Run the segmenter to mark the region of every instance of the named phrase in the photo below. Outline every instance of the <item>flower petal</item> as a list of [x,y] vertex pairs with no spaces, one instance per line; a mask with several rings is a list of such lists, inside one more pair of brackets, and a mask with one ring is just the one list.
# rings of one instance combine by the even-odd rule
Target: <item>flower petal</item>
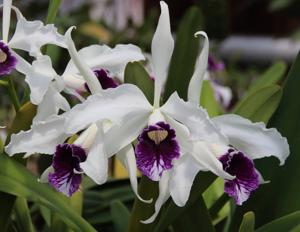
[[54,169],[52,165],[50,166],[46,169],[45,170],[42,174],[38,180],[40,183],[48,183],[48,177],[50,173],[54,172]]
[[26,73],[23,73],[26,75],[25,80],[29,86],[30,88],[30,101],[34,104],[38,105],[43,99],[43,98],[47,91],[51,82],[57,75],[55,71],[52,67],[52,63],[50,57],[48,56],[39,56],[32,64],[31,69],[30,67],[30,72]]
[[102,125],[98,125],[100,126],[97,126],[97,133],[92,145],[88,153],[86,161],[82,163],[80,163],[80,166],[86,175],[87,175],[96,183],[100,185],[106,182],[108,174],[108,159],[106,153],[105,155],[104,140],[104,135],[102,127]]
[[223,143],[227,141],[226,137],[216,128],[209,118],[207,112],[203,108],[196,105],[192,103],[186,102],[179,98],[178,94],[175,91],[170,97],[166,103],[161,107],[161,111],[166,115],[178,121],[184,125],[189,129],[190,133],[190,140],[201,140],[213,142],[218,143]]
[[[84,48],[78,51],[80,58],[84,60],[89,67],[93,70],[98,69],[104,69],[108,70],[113,75],[119,76],[123,78],[123,74],[127,63],[135,61],[145,60],[145,58],[141,51],[137,46],[131,44],[123,45],[125,44],[120,44],[115,47],[111,48],[105,45],[92,45]],[[63,76],[72,76],[80,73],[72,61],[72,59],[68,64]]]
[[169,171],[167,171],[163,173],[160,181],[159,182],[159,195],[155,203],[155,211],[153,215],[149,218],[146,220],[140,221],[145,224],[149,224],[153,222],[157,216],[163,204],[167,201],[170,196],[169,185],[170,175]]
[[208,59],[209,47],[209,43],[208,38],[205,32],[201,31],[195,33],[195,36],[201,35],[205,38],[202,50],[197,59],[195,66],[195,70],[189,84],[188,91],[188,99],[189,101],[194,103],[197,105],[199,105],[201,93],[202,84],[205,74],[207,70]]
[[90,124],[99,121],[103,120],[108,119],[115,123],[121,122],[124,116],[130,113],[142,114],[143,115],[148,114],[148,112],[151,112],[152,108],[144,95],[136,86],[128,84],[124,84],[116,88],[108,89],[99,94],[90,96],[86,101],[73,107],[67,114],[68,119],[69,119],[66,126],[66,130],[71,133],[75,133],[85,128]]
[[8,44],[12,48],[24,50],[30,53],[30,55],[35,56],[41,54],[40,48],[47,44],[54,44],[61,47],[65,48],[67,47],[65,37],[57,32],[57,28],[52,24],[45,25],[40,21],[28,21],[21,15],[19,15],[17,23],[15,32]]
[[102,92],[102,88],[96,76],[89,66],[87,64],[80,56],[77,51],[74,43],[71,36],[71,33],[74,28],[75,27],[71,27],[66,33],[66,40],[68,48],[69,53],[74,63],[87,83],[92,93],[95,94],[101,92]]
[[43,98],[42,102],[40,102],[37,109],[37,113],[34,119],[33,118],[33,123],[36,123],[40,121],[44,121],[48,119],[48,118],[58,114],[60,108],[61,109],[65,111],[71,110],[69,104],[65,98],[53,87],[51,86],[50,85],[48,90]]
[[34,154],[32,153],[54,154],[56,145],[61,143],[71,134],[66,134],[64,128],[65,118],[59,116],[55,116],[50,119],[46,122],[39,122],[33,125],[31,129],[27,131],[22,131],[17,134],[12,134],[10,143],[5,147],[5,152],[11,156],[18,153],[27,153]]
[[114,126],[106,133],[105,137],[106,151],[108,156],[110,157],[135,140],[147,124],[147,120],[149,116],[149,113],[133,112],[125,116],[119,124]]
[[197,174],[201,169],[201,166],[199,166],[193,156],[189,154],[186,154],[181,157],[178,161],[174,163],[174,165],[170,181],[170,193],[172,198],[176,205],[180,206],[178,207],[183,207],[186,203],[189,197],[191,188],[194,180]]
[[288,143],[286,138],[281,135],[275,128],[267,129],[264,123],[253,123],[249,120],[234,114],[227,114],[229,115],[224,115],[213,118],[212,120],[221,130],[229,139],[229,144],[233,146],[237,149],[243,152],[252,159],[256,159],[265,157],[274,156],[280,160],[280,164],[283,165],[290,152]]
[[117,157],[128,171],[131,184],[133,190],[135,194],[139,200],[145,203],[151,203],[152,201],[152,199],[148,200],[145,200],[139,195],[138,190],[137,175],[136,164],[136,160],[133,148],[131,144],[129,144],[118,152]]
[[2,25],[2,38],[5,43],[9,42],[8,41],[9,30],[10,26],[11,12],[12,4],[12,0],[4,0],[3,3],[3,15],[2,20],[3,18]]
[[162,89],[162,87],[166,81],[169,63],[173,52],[174,46],[174,41],[172,37],[170,25],[169,12],[168,6],[165,2],[161,1],[160,3],[161,9],[161,13],[157,27],[154,35],[152,40],[151,51],[152,53],[153,69],[155,77],[155,105],[159,105],[159,100]]

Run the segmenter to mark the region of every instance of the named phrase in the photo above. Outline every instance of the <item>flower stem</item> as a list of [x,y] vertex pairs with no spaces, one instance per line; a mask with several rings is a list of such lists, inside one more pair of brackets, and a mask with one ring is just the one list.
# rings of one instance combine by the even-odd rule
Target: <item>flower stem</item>
[[21,106],[19,100],[18,96],[17,95],[15,87],[13,82],[12,77],[8,77],[7,86],[7,90],[11,100],[12,101],[16,112],[18,112]]

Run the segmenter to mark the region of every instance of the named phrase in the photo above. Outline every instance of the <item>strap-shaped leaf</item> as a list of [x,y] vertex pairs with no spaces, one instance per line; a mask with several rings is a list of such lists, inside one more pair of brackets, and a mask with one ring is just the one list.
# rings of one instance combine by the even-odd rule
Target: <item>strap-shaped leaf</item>
[[254,232],[255,220],[255,214],[252,212],[246,212],[248,213],[244,214],[242,222],[239,229],[239,232]]
[[69,205],[67,199],[61,194],[52,189],[47,185],[37,182],[37,178],[30,174],[24,166],[3,154],[0,154],[0,191],[4,192],[21,197],[25,198],[30,197],[33,201],[37,201],[43,204],[55,212],[60,215],[61,219],[71,228],[75,231],[96,231],[93,227],[75,212],[72,209]]
[[116,232],[126,232],[128,227],[129,218],[130,214],[128,210],[124,204],[120,201],[118,200],[111,202],[111,213],[114,225],[115,231]]

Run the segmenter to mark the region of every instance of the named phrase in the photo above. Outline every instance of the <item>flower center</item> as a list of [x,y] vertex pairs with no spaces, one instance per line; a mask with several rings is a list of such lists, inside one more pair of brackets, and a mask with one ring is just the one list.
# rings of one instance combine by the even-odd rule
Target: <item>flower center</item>
[[143,174],[151,179],[151,180],[158,181],[162,175],[163,171],[173,168],[172,160],[179,158],[180,152],[180,148],[176,139],[176,135],[175,130],[170,127],[170,125],[162,121],[150,125],[146,128],[143,131],[138,138],[138,142],[136,146],[135,151],[137,159],[137,165],[139,169]]
[[7,59],[7,55],[4,51],[3,52],[1,48],[0,50],[0,63],[4,63]]
[[160,144],[162,141],[166,139],[168,135],[168,131],[164,130],[157,130],[153,131],[149,131],[147,134],[150,139],[155,142],[156,145]]

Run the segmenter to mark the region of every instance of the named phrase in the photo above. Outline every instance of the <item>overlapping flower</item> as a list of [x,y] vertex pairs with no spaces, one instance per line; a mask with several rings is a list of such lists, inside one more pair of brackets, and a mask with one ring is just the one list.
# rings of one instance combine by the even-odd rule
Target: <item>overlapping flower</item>
[[[273,155],[283,164],[289,153],[289,145],[276,129],[267,129],[263,123],[253,123],[239,116],[231,114],[210,118],[205,109],[199,106],[202,81],[207,73],[209,44],[206,32],[196,32],[194,35],[204,37],[203,47],[196,62],[194,71],[188,89],[188,101],[182,100],[175,91],[162,106],[160,97],[167,77],[168,69],[174,46],[174,42],[171,33],[168,6],[161,1],[161,13],[156,31],[152,41],[152,65],[155,83],[153,104],[147,100],[144,94],[137,86],[129,84],[118,84],[113,78],[118,76],[121,80],[127,62],[145,59],[138,48],[133,45],[119,45],[112,49],[106,46],[93,45],[77,52],[71,37],[71,27],[64,36],[58,36],[64,44],[57,44],[68,49],[71,59],[64,73],[60,76],[54,71],[49,57],[38,54],[32,65],[24,61],[23,72],[28,76],[32,96],[38,96],[38,102],[31,98],[32,102],[39,105],[38,118],[34,122],[30,130],[13,135],[5,150],[10,155],[25,153],[29,155],[36,153],[53,155],[53,163],[43,174],[40,180],[50,184],[59,191],[69,196],[79,189],[83,174],[87,175],[100,185],[107,180],[108,159],[115,154],[128,170],[134,192],[138,195],[137,190],[136,167],[151,180],[159,182],[159,195],[155,202],[155,215],[143,222],[150,223],[155,219],[161,207],[170,196],[178,206],[185,206],[195,177],[199,171],[211,171],[225,180],[225,192],[236,200],[236,204],[241,204],[248,199],[251,193],[257,189],[263,180],[252,160]],[[77,96],[82,102],[71,108],[62,106],[60,99],[62,90]],[[19,46],[32,53],[37,53],[37,46],[28,46],[25,42]],[[65,141],[74,135],[79,136],[71,145]],[[86,100],[79,94],[83,91],[89,91],[90,95]],[[48,109],[49,102],[56,107],[53,111]],[[58,115],[58,108],[64,109],[64,113]],[[1,48],[9,60],[10,54]],[[14,52],[9,50],[16,57],[18,66],[19,59]],[[0,52],[0,61],[5,56]],[[10,43],[4,43],[12,49]],[[138,196],[140,200],[147,202]]]

